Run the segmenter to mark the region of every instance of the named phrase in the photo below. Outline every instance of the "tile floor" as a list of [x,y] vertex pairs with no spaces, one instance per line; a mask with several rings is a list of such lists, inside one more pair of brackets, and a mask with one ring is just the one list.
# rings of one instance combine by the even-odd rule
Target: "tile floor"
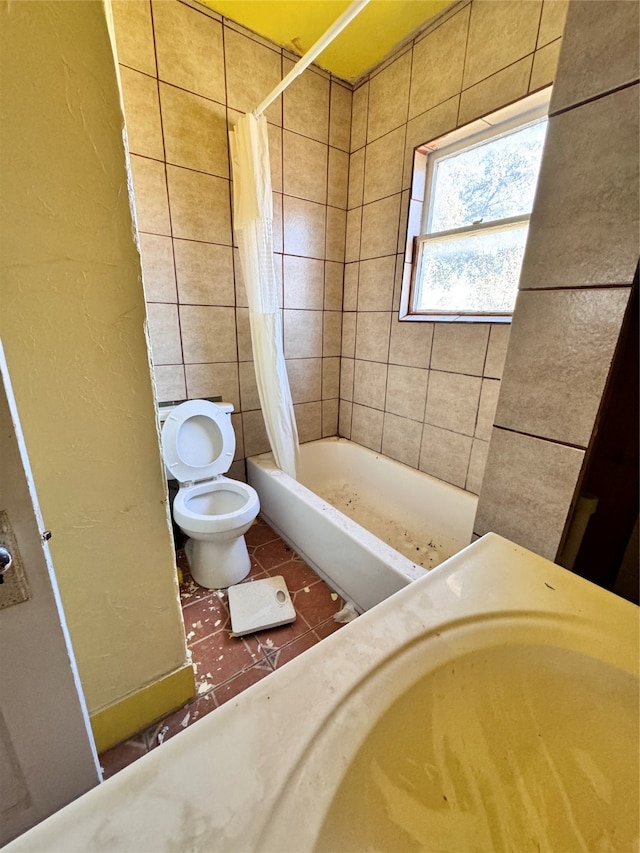
[[191,652],[196,681],[196,696],[182,708],[156,723],[133,738],[101,754],[100,759],[106,779],[167,740],[253,684],[265,677],[342,626],[332,618],[345,604],[289,547],[266,523],[259,519],[245,536],[251,560],[251,570],[244,583],[276,575],[284,576],[296,610],[297,618],[293,624],[236,638],[230,637],[230,622],[226,592],[203,589],[192,580],[183,552],[178,552],[178,561],[184,577],[180,591],[188,647]]

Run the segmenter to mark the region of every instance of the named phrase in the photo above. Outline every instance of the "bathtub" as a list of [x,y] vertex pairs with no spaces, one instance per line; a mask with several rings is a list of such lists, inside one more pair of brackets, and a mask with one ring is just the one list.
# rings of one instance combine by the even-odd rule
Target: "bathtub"
[[638,608],[496,535],[489,534],[338,631],[8,845],[2,853],[193,851],[273,851],[426,850],[441,853],[557,851],[634,851],[638,843]]
[[296,482],[276,467],[271,453],[249,458],[247,462],[248,481],[259,493],[262,516],[328,584],[363,613],[470,543],[477,502],[476,496],[345,439],[329,438],[302,444]]

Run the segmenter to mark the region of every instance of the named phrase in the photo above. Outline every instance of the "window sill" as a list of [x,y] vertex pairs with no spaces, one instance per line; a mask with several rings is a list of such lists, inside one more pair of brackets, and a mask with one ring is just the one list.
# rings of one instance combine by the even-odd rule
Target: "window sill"
[[506,324],[510,324],[512,320],[512,315],[492,315],[448,314],[430,314],[426,313],[414,314],[399,312],[399,321],[418,322],[478,323]]

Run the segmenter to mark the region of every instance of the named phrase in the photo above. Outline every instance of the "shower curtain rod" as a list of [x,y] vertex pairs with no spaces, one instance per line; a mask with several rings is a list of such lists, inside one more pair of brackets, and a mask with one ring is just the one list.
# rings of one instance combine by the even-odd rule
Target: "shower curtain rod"
[[254,111],[254,116],[259,117],[276,99],[313,61],[357,15],[369,2],[369,0],[354,0],[346,10],[336,20],[314,45],[307,51],[284,78]]

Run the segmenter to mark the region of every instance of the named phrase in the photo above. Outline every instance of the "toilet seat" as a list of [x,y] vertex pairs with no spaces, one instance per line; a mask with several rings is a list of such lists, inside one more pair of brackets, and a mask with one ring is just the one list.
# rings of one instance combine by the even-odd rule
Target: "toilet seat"
[[[211,482],[203,482],[179,490],[173,505],[173,515],[176,522],[183,530],[187,529],[191,535],[221,533],[253,522],[259,511],[259,498],[254,489],[248,484],[221,476]],[[232,500],[227,507],[218,503],[217,498],[232,496]]]
[[182,485],[214,479],[228,470],[233,460],[236,443],[230,416],[222,409],[209,401],[191,400],[177,406],[167,417],[163,426],[161,435],[162,453],[165,464],[171,476]]

